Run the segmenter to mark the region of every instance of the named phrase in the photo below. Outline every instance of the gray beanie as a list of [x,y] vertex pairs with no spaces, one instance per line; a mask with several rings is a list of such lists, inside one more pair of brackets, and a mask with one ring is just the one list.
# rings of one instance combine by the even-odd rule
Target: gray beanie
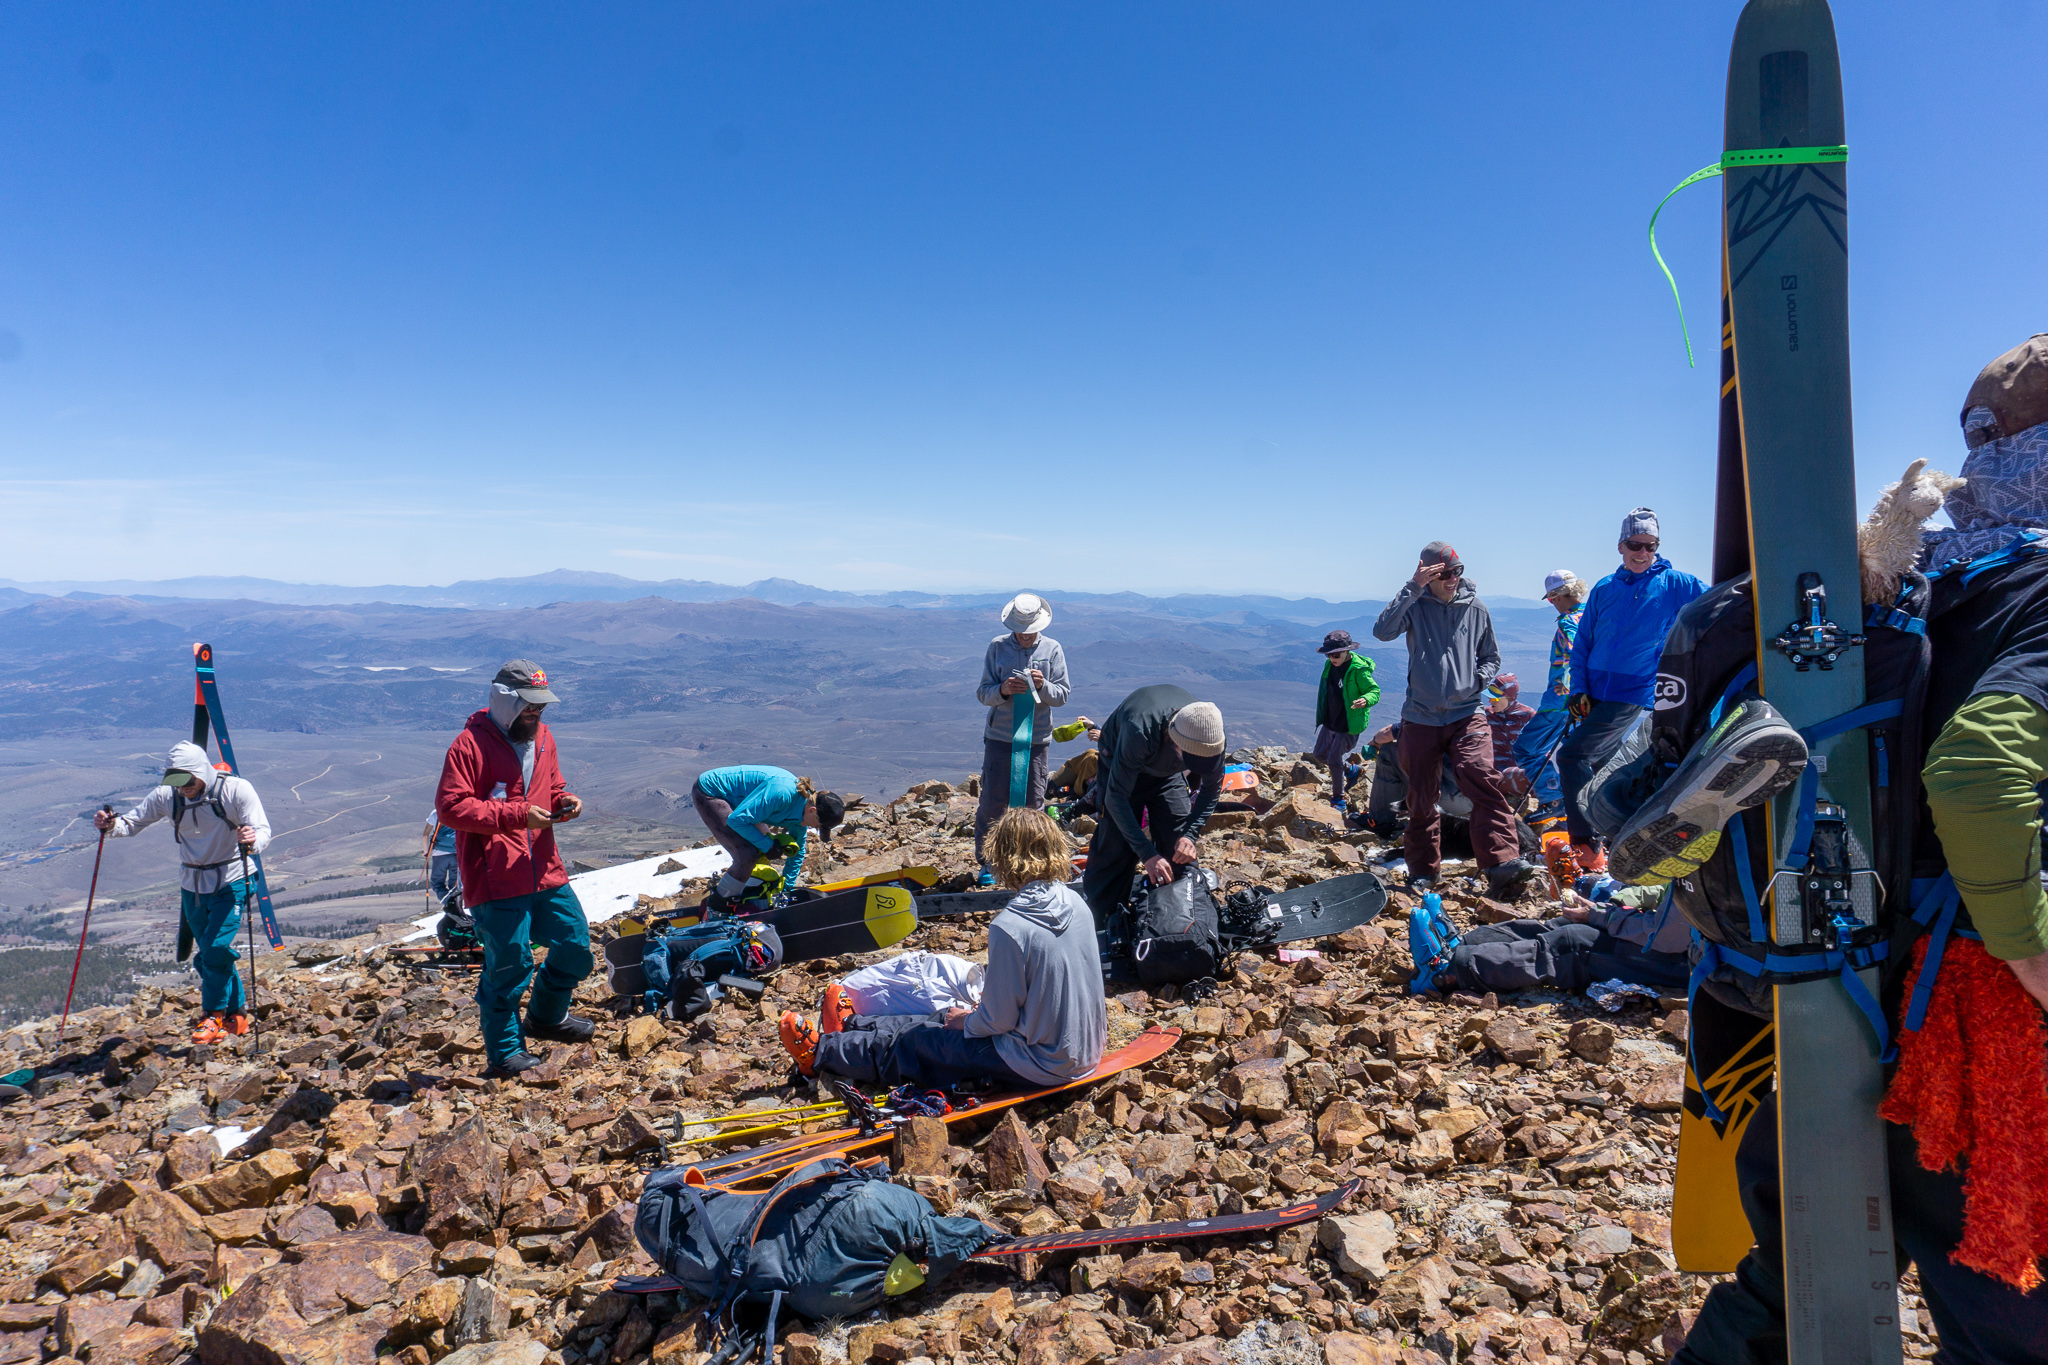
[[1637,507],[1630,511],[1624,518],[1618,538],[1618,542],[1628,540],[1631,536],[1646,535],[1653,539],[1661,540],[1657,517],[1652,509],[1645,507]]
[[1167,727],[1174,743],[1183,753],[1199,757],[1214,757],[1223,751],[1225,740],[1223,723],[1219,706],[1209,702],[1194,702],[1177,711]]

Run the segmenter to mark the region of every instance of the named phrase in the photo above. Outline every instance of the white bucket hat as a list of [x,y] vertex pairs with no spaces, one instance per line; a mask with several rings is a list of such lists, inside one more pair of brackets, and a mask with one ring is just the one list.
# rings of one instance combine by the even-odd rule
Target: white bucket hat
[[1013,632],[1021,634],[1032,634],[1042,631],[1051,621],[1051,611],[1049,605],[1039,596],[1028,593],[1020,593],[1004,607],[1001,619],[1004,625]]

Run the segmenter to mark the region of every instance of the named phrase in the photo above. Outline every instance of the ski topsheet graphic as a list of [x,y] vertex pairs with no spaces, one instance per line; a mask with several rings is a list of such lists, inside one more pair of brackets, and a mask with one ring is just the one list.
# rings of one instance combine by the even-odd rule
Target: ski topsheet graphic
[[[220,702],[210,644],[194,643],[195,677],[193,742],[203,750],[207,747],[209,723],[223,761],[232,775],[241,776]],[[249,856],[255,901],[270,945],[275,950],[283,948],[283,940],[274,912],[260,855],[252,852]]]

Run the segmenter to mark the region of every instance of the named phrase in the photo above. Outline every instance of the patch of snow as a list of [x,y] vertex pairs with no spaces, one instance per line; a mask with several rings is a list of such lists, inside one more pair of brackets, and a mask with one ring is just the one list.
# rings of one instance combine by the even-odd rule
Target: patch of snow
[[[716,845],[703,848],[682,850],[580,874],[570,879],[587,918],[592,923],[605,921],[631,910],[641,895],[659,898],[675,895],[685,880],[710,876],[725,870],[730,864],[729,854]],[[681,865],[678,871],[658,874],[654,869],[672,859]]]
[[196,1133],[210,1133],[215,1139],[220,1149],[221,1158],[226,1158],[247,1142],[257,1130],[246,1130],[238,1126],[228,1125],[219,1127],[203,1126],[191,1130]]

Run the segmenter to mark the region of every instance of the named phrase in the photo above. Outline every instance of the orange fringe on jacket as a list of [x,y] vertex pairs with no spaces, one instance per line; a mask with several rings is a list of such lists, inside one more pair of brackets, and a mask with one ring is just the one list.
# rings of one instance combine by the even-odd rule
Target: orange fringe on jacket
[[[1900,1065],[1880,1112],[1889,1121],[1913,1127],[1921,1166],[1931,1171],[1963,1169],[1965,1231],[1950,1259],[2027,1292],[2044,1282],[2038,1262],[2048,1254],[2048,1038],[2041,1009],[2010,970],[1975,941],[1952,937],[1939,968],[1921,1031],[1901,1034]],[[1908,999],[1924,965],[1928,940],[1917,944]]]

